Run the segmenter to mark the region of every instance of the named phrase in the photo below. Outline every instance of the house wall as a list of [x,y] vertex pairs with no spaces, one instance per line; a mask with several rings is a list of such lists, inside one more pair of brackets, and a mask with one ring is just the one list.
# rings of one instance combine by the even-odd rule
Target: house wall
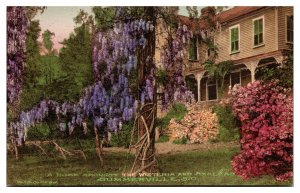
[[197,51],[197,56],[198,60],[194,61],[193,60],[189,60],[189,51],[187,47],[186,52],[184,59],[184,62],[186,66],[185,73],[186,71],[186,75],[192,74],[195,72],[204,70],[203,69],[203,64],[207,59],[207,49],[208,49],[206,45],[202,43],[201,42],[199,37],[198,36]]
[[[250,14],[241,19],[234,21],[222,26],[220,31],[215,36],[215,42],[218,48],[218,56],[215,62],[219,62],[227,60],[236,60],[261,54],[277,50],[276,49],[276,36],[275,13],[275,7],[269,7],[266,9],[260,10],[254,14]],[[263,16],[264,18],[264,44],[258,47],[254,47],[254,38],[253,19]],[[238,53],[231,54],[230,47],[230,32],[229,28],[235,25],[239,25],[240,34],[239,51]]]
[[163,22],[162,20],[158,20],[156,31],[156,34],[160,34],[156,36],[156,40],[155,57],[155,62],[157,66],[158,67],[162,67],[160,60],[161,51],[163,50],[163,46],[166,45],[167,37],[167,33],[163,26]]
[[287,25],[286,24],[286,17],[292,15],[293,15],[293,7],[289,7],[285,6],[286,7],[279,7],[278,10],[278,48],[281,49],[289,49],[290,43],[287,43],[286,30]]
[[[269,57],[268,52],[272,56],[280,52],[273,52],[276,51],[286,49],[290,49],[291,44],[286,42],[286,15],[293,15],[293,7],[271,7],[271,6],[256,11],[252,13],[246,14],[225,23],[221,23],[214,36],[214,41],[218,49],[215,63],[217,63],[228,60],[238,61],[235,60],[247,59],[241,61],[248,62],[248,65],[245,63],[244,70],[242,70],[241,77],[241,85],[245,86],[254,79],[255,70],[260,60],[265,57]],[[207,54],[207,45],[198,40],[198,61],[193,61],[189,60],[188,49],[184,61],[186,65],[185,75],[193,74],[197,77],[200,84],[200,101],[207,100],[207,89],[203,86],[206,81],[206,77],[203,77],[204,70],[203,63],[208,59]],[[254,27],[253,20],[262,17],[263,17],[263,44],[259,46],[254,46]],[[230,27],[234,26],[239,24],[239,52],[235,53],[231,53],[230,42]],[[228,95],[228,89],[230,85],[230,76],[226,76],[224,84],[222,97],[226,98]],[[157,39],[162,39],[162,36]]]

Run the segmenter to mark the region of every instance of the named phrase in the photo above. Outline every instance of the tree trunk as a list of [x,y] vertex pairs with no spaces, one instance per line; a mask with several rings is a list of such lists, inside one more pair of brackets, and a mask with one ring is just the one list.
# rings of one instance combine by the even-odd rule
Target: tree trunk
[[[134,177],[139,176],[139,174],[144,172],[149,173],[157,171],[157,163],[155,155],[155,133],[157,113],[157,98],[156,93],[157,87],[155,81],[154,84],[153,101],[145,103],[142,107],[139,102],[139,106],[133,130],[133,135],[137,127],[138,137],[137,143],[134,146],[136,149],[135,161],[134,162],[131,170],[130,175]],[[138,71],[139,91],[140,91],[145,82],[145,75],[149,74],[151,69],[156,68],[154,61],[155,51],[155,31],[156,27],[155,8],[153,7],[145,7],[145,19],[151,20],[154,26],[154,30],[150,33],[146,35],[147,41],[148,42],[145,49],[138,49]]]
[[17,161],[19,158],[19,156],[17,144],[15,135],[16,135],[13,128],[8,128],[9,138],[10,140],[9,149],[12,153],[13,154],[14,154]]
[[[9,145],[9,149],[15,156],[16,160],[20,159],[19,158],[19,155],[17,139],[17,134],[14,128],[10,127],[8,127],[7,132],[10,143]],[[20,107],[19,100],[13,103],[9,104],[9,108],[8,109],[11,115],[12,115],[12,119],[16,119],[18,117],[19,107]],[[23,143],[22,145],[24,145]]]
[[95,140],[96,148],[96,152],[100,162],[101,166],[105,165],[104,164],[103,158],[102,155],[103,155],[102,142],[100,142],[98,133],[98,129],[95,127],[94,126]]

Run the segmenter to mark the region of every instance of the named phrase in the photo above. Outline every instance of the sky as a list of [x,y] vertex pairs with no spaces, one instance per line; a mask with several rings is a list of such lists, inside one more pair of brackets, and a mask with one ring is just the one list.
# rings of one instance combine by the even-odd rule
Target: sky
[[[42,31],[41,33],[46,30],[49,29],[50,31],[55,33],[55,35],[53,39],[55,49],[59,50],[62,46],[62,45],[58,43],[61,42],[66,38],[68,38],[70,33],[73,31],[75,24],[73,20],[73,19],[79,12],[81,8],[89,13],[92,13],[91,9],[93,8],[89,7],[62,7],[48,6],[46,10],[42,14],[38,14],[35,19],[39,19],[40,20],[40,24]],[[40,37],[40,42],[41,40],[41,35]]]
[[[35,19],[39,19],[40,20],[40,24],[42,31],[41,33],[46,30],[49,29],[50,31],[55,33],[55,35],[53,39],[55,49],[59,50],[62,46],[62,45],[58,43],[61,42],[66,38],[68,38],[70,33],[73,31],[75,24],[73,20],[74,17],[79,13],[80,9],[86,11],[91,14],[92,12],[92,7],[87,6],[83,7],[76,7],[48,6],[46,10],[42,14],[38,14]],[[188,16],[188,12],[184,6],[183,6],[179,8],[179,14]],[[41,40],[41,35],[39,40],[40,42]],[[203,7],[199,7],[200,10]]]

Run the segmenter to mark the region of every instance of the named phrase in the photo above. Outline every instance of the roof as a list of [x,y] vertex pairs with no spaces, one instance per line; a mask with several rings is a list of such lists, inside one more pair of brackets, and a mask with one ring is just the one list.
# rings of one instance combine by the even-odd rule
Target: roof
[[179,15],[178,17],[179,23],[184,25],[188,26],[190,30],[195,31],[196,24],[197,23],[188,17],[186,16]]
[[231,20],[235,19],[242,16],[259,10],[265,8],[265,6],[237,6],[233,8],[226,11],[224,11],[216,15],[218,21],[222,23],[227,22]]
[[[193,31],[195,31],[196,28],[204,29],[208,27],[211,24],[208,21],[200,19],[192,19],[186,16],[179,15],[178,18],[179,22],[182,24],[186,25]],[[198,25],[196,25],[196,23],[198,20]]]
[[[220,22],[220,23],[224,23],[232,20],[254,12],[259,10],[265,8],[265,6],[237,6],[228,10],[221,12],[215,16],[212,20],[216,21],[216,20]],[[183,16],[179,15],[178,18],[180,23],[183,24],[187,25],[187,26],[194,31],[196,27],[196,21],[198,20],[193,20],[186,16]],[[199,22],[197,27],[200,27],[200,29],[204,29],[211,25],[211,24],[204,19],[201,19],[201,18],[197,21]]]

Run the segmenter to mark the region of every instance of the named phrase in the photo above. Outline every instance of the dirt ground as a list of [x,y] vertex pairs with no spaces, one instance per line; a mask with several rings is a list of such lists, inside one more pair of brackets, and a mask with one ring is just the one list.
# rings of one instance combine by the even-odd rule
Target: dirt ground
[[[156,143],[155,145],[157,154],[172,154],[190,151],[209,150],[217,149],[222,147],[226,147],[230,148],[235,147],[239,147],[239,143],[237,142],[220,142],[216,143],[196,144],[174,144],[171,142],[167,142],[163,143]],[[115,152],[123,152],[128,153],[129,151],[129,149],[120,147],[110,147],[108,148],[104,148],[104,153]],[[133,148],[131,151],[133,153],[135,152]]]

